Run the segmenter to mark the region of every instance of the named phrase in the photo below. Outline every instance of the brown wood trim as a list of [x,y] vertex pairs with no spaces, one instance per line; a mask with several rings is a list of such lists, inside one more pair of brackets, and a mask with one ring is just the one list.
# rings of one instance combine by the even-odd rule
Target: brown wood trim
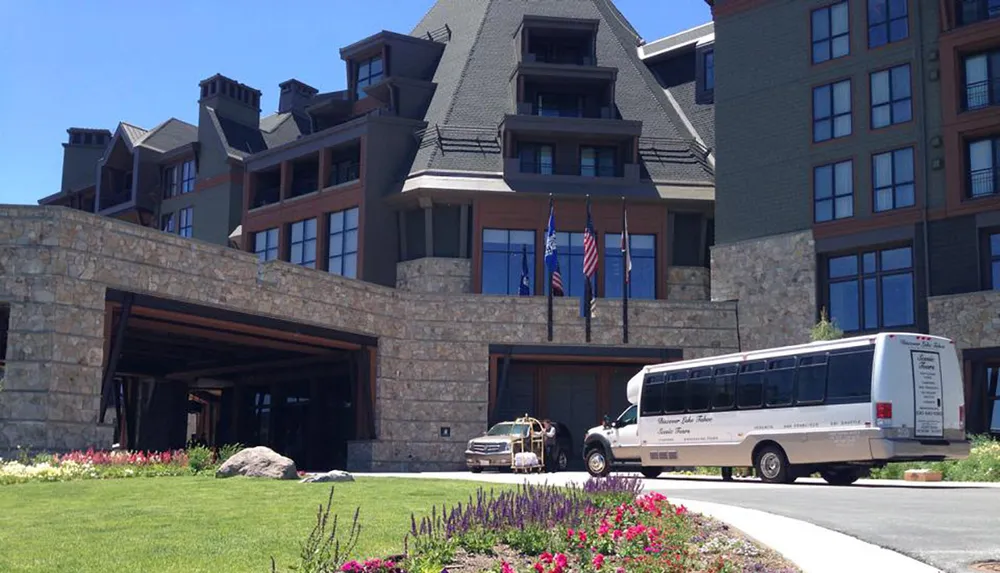
[[[359,182],[342,187],[332,188],[283,202],[245,213],[243,233],[246,235],[298,221],[349,208],[362,206],[365,190],[362,184]],[[359,228],[363,220],[359,208]]]
[[562,363],[560,367],[569,367],[575,364],[606,363],[619,364],[639,364],[644,365],[657,364],[662,361],[651,358],[622,357],[600,356],[573,356],[573,357],[554,355],[530,354],[516,354],[511,357],[513,361],[555,362]]
[[834,237],[909,224],[915,224],[922,219],[922,212],[919,206],[872,214],[864,218],[843,219],[829,222],[814,224],[813,229],[814,238],[818,239]]
[[273,340],[264,339],[256,336],[251,336],[226,332],[221,332],[211,329],[167,323],[142,318],[130,317],[128,326],[181,335],[188,335],[216,341],[289,351],[315,355],[324,355],[332,353],[329,349],[320,348]]

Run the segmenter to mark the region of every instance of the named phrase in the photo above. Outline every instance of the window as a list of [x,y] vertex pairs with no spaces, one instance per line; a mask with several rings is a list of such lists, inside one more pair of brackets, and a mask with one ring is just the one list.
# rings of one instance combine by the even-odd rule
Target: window
[[816,222],[822,222],[853,217],[853,160],[849,160],[838,163],[819,166],[814,169],[814,199],[815,203],[814,216]]
[[314,218],[292,223],[290,233],[290,256],[289,260],[291,263],[310,268],[315,268],[316,262],[316,244],[317,236],[316,219]]
[[742,409],[757,408],[761,407],[763,398],[763,379],[766,366],[766,362],[744,363],[739,368],[739,374],[737,380],[737,402],[738,408]]
[[910,65],[906,64],[870,74],[871,124],[873,130],[895,124],[909,122],[912,118],[912,106]]
[[[565,296],[575,297],[584,295],[583,264],[584,257],[582,232],[557,232],[556,237],[559,268]],[[546,277],[544,293],[547,295],[551,285]]]
[[182,168],[181,193],[188,193],[194,191],[196,175],[194,160],[190,160],[183,163]]
[[[534,285],[535,257],[535,231],[483,229],[482,294],[518,295],[522,265],[522,257],[526,252],[530,285]],[[567,272],[560,269],[565,278]]]
[[519,145],[520,169],[521,173],[532,173],[550,175],[554,174],[554,163],[553,159],[554,155],[553,146],[545,144],[526,143]]
[[[711,408],[713,401],[713,389],[712,368],[702,368],[691,372],[690,378],[687,382],[687,411],[692,412],[706,412]],[[670,378],[668,376],[668,393],[670,390]],[[669,376],[673,376],[684,373],[674,373]],[[683,386],[679,387],[683,390]]]
[[596,147],[586,146],[581,148],[581,156],[580,175],[591,177],[617,177],[616,150],[614,147]]
[[963,101],[964,110],[976,110],[991,106],[1000,105],[1000,50],[987,53],[980,53],[965,57],[964,66],[965,93]]
[[829,357],[826,404],[862,403],[871,401],[871,389],[874,351],[871,347],[860,351],[855,350],[844,352],[831,353]]
[[850,51],[849,40],[849,20],[848,3],[846,0],[812,11],[812,60],[814,64],[823,62],[848,55]]
[[663,395],[664,379],[662,374],[654,374],[645,376],[640,401],[640,416],[654,416],[663,413]]
[[356,71],[356,99],[361,99],[367,96],[365,95],[364,88],[371,85],[375,85],[381,82],[383,75],[383,62],[381,56],[376,56],[368,60],[363,61],[357,64]]
[[714,394],[713,397],[713,410],[728,410],[733,408],[736,404],[737,384],[737,375],[738,367],[734,365],[726,366],[716,367],[714,372],[713,383]]
[[768,361],[767,372],[764,378],[764,404],[769,407],[792,405],[796,362],[794,358],[784,358]]
[[637,409],[635,405],[632,405],[622,413],[618,419],[618,426],[623,427],[637,423]]
[[908,16],[908,0],[868,0],[868,44],[870,49],[906,39],[909,31]]
[[848,136],[852,134],[851,80],[843,81],[814,88],[813,93],[813,139],[815,143]]
[[879,212],[915,206],[914,173],[914,148],[904,148],[872,156],[872,171],[874,198],[874,211]]
[[[628,285],[630,298],[643,299],[656,299],[656,235],[640,235],[630,234],[629,239],[632,268]],[[605,294],[605,298],[621,298],[623,294],[623,254],[621,250],[621,233],[612,234],[605,234]]]
[[254,234],[255,244],[255,252],[261,262],[264,262],[278,259],[278,244],[279,230],[277,227],[258,232]]
[[342,158],[335,158],[331,164],[328,186],[334,186],[349,182],[358,180],[359,176],[360,166],[358,157],[346,157]]
[[674,372],[667,374],[663,392],[663,414],[675,414],[684,413],[686,406],[686,389],[688,376],[687,372]]
[[714,90],[714,50],[705,52],[703,57],[704,71],[704,77],[703,84],[704,90],[709,91]]
[[177,195],[178,191],[177,166],[166,167],[164,174],[164,191],[163,195],[166,200]]
[[576,94],[554,93],[549,94],[541,93],[536,95],[536,115],[552,117],[575,117],[579,118],[584,116],[584,100],[583,96]]
[[179,232],[180,236],[190,238],[193,234],[193,207],[187,207],[179,211],[179,219],[180,223],[179,228]]
[[329,214],[329,241],[328,272],[350,278],[357,278],[359,232],[359,207],[355,207]]
[[997,167],[1000,163],[1000,138],[975,141],[968,143],[969,193],[972,198],[994,195],[1000,192],[1000,184],[998,184],[998,176]]
[[984,235],[984,260],[986,267],[984,274],[989,282],[985,287],[992,290],[1000,290],[1000,231],[994,229]]
[[871,331],[885,328],[915,326],[914,291],[914,276],[912,246],[901,247],[833,257],[827,260],[828,282],[826,292],[830,317],[844,332]]
[[995,18],[1000,18],[1000,0],[957,0],[956,19],[960,26],[970,25],[979,22]]
[[796,376],[796,393],[795,400],[796,404],[804,404],[821,403],[825,400],[827,373],[827,355],[822,353],[817,355],[809,355],[800,357],[798,361],[798,370]]
[[171,233],[175,233],[175,217],[173,213],[161,215],[161,230],[165,232]]

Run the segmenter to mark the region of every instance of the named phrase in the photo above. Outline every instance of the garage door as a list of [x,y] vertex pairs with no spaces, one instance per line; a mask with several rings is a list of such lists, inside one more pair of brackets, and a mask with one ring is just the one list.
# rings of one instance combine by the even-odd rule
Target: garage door
[[587,430],[598,423],[600,416],[597,411],[597,371],[578,370],[580,371],[551,374],[547,381],[548,390],[547,399],[548,418],[564,423],[570,429],[574,451],[582,440]]

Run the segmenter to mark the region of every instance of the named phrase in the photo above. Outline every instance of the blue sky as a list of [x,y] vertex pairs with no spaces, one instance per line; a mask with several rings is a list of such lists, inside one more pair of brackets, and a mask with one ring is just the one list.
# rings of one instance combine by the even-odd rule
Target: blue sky
[[[347,79],[338,49],[382,29],[408,33],[434,0],[299,0],[285,3],[248,0],[237,2],[177,0],[155,7],[149,3],[120,0],[0,2],[0,22],[5,23],[0,39],[0,151],[0,203],[31,203],[60,189],[62,147],[68,126],[113,129],[122,120],[148,129],[171,117],[197,124],[198,82],[218,72],[261,90],[263,113],[273,112],[277,106],[277,84],[293,76],[323,91],[342,89]],[[711,20],[705,0],[616,0],[616,4],[648,42]]]

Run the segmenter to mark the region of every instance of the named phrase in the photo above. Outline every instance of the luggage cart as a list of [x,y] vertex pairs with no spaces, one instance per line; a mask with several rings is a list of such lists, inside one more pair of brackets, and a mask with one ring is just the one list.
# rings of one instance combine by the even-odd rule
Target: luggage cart
[[529,473],[534,472],[545,472],[545,435],[540,421],[526,414],[514,421],[515,424],[526,424],[526,431],[513,439],[511,445],[511,468],[513,472]]

